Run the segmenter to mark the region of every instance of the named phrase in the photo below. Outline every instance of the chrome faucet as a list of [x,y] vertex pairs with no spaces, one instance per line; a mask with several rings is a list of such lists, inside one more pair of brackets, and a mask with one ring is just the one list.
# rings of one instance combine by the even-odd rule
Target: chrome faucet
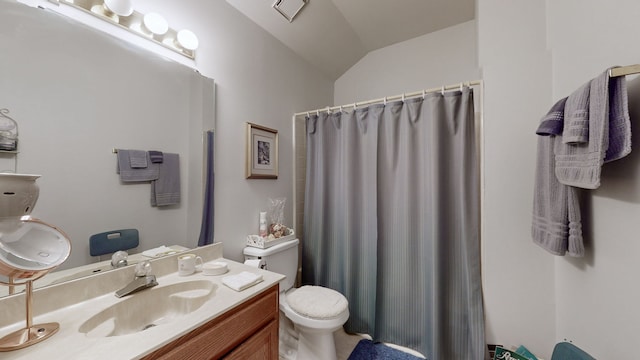
[[115,296],[119,298],[132,294],[138,291],[152,287],[158,285],[155,275],[150,275],[151,269],[151,263],[147,260],[136,264],[135,270],[135,277],[133,281],[128,284],[123,288],[115,292]]

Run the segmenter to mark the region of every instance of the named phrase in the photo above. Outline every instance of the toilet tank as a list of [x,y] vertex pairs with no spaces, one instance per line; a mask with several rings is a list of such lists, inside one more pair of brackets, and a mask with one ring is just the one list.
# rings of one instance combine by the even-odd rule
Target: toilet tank
[[295,239],[264,249],[253,247],[245,247],[243,252],[245,260],[254,259],[259,259],[264,260],[264,269],[287,276],[280,283],[280,291],[286,291],[294,286],[297,273],[298,261],[298,248],[299,240]]

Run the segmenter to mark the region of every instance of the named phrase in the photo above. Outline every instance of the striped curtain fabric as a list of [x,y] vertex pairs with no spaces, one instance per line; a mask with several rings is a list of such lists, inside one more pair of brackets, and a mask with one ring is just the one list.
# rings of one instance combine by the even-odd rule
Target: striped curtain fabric
[[484,322],[480,269],[478,160],[472,89],[468,88],[461,91],[428,94],[423,98],[374,105],[349,112],[315,114],[307,117],[307,179],[305,197],[302,262],[303,283],[326,286],[344,294],[349,301],[350,318],[345,325],[346,332],[370,334],[374,340],[392,343],[415,349],[430,359],[479,360],[485,357]]

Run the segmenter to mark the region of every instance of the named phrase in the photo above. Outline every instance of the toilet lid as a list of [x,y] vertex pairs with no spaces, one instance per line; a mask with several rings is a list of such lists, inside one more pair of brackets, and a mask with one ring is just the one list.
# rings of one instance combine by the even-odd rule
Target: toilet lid
[[341,294],[334,290],[319,286],[311,286],[305,285],[286,295],[287,302],[290,308],[299,314],[312,318],[319,319],[324,319],[336,317],[346,310],[348,306],[348,300]]

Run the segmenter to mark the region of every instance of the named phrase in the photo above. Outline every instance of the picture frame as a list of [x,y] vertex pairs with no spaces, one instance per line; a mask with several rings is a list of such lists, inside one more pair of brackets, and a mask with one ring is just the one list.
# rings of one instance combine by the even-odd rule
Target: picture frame
[[247,134],[246,139],[246,179],[278,179],[278,131],[267,127],[247,122],[246,129]]

